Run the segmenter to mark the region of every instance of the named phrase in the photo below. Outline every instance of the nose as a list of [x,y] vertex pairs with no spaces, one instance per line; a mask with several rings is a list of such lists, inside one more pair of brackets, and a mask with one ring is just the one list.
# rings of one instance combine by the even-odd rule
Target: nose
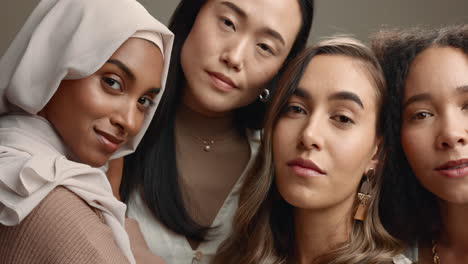
[[233,42],[225,48],[220,57],[221,61],[230,68],[231,68],[238,72],[242,70],[244,66],[244,62],[247,50],[248,41],[246,40],[239,40],[241,41]]
[[323,149],[324,140],[323,136],[324,136],[323,126],[321,123],[319,118],[311,115],[308,120],[304,125],[300,139],[300,144],[299,142],[300,147],[309,150],[317,150],[319,151]]
[[125,137],[130,137],[134,136],[138,133],[141,128],[143,123],[144,115],[138,108],[138,106],[129,106],[125,107],[121,107],[115,110],[114,114],[111,116],[110,120],[111,124],[118,128],[120,136]]
[[455,113],[448,113],[442,116],[442,122],[440,123],[439,134],[437,135],[436,144],[439,149],[451,149],[466,145],[467,143],[467,137],[468,131],[467,126],[466,117],[460,115]]

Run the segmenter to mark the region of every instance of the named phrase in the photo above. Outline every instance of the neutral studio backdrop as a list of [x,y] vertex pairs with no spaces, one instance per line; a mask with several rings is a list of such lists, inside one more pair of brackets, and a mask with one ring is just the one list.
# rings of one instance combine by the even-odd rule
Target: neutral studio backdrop
[[[369,35],[383,25],[394,27],[405,27],[415,25],[423,25],[429,27],[461,23],[468,23],[468,0],[315,0],[316,7],[310,42],[314,42],[322,37],[338,33],[352,34],[356,37],[366,42]],[[0,53],[2,55],[39,0],[2,0],[0,11]],[[138,0],[157,18],[166,24],[179,1],[175,0]]]

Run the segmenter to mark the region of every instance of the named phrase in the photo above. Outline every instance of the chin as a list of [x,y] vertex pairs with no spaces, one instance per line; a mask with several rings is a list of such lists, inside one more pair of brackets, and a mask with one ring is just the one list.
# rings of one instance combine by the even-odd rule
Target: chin
[[308,192],[308,190],[301,186],[290,186],[288,189],[284,190],[278,190],[282,198],[289,204],[294,207],[307,209],[313,207],[315,199],[311,199],[311,195]]
[[468,191],[461,191],[455,190],[449,193],[444,193],[441,195],[436,194],[437,198],[439,198],[443,202],[453,204],[453,205],[466,206],[468,205]]
[[101,155],[103,154],[90,155],[88,152],[88,155],[83,157],[84,158],[79,158],[80,163],[83,163],[96,168],[104,166],[109,159],[110,157],[110,155]]

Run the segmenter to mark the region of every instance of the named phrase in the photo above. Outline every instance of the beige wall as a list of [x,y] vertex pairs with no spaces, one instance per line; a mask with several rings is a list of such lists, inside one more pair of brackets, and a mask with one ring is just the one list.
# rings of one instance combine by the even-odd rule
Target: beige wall
[[[462,0],[316,0],[316,9],[311,41],[315,41],[321,37],[331,35],[335,33],[348,33],[353,34],[361,40],[366,41],[368,35],[383,24],[395,27],[403,27],[420,24],[430,26],[444,25],[458,23],[468,23],[468,0]],[[39,0],[8,0],[3,2],[0,11],[0,31],[2,35],[0,42],[0,54],[2,54],[36,4]],[[163,22],[167,23],[179,0],[139,0],[150,12]]]

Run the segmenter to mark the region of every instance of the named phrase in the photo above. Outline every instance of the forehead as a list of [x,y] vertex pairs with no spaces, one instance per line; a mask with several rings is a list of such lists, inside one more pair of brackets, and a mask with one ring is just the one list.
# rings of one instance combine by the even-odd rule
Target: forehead
[[365,107],[376,99],[376,90],[371,79],[370,75],[364,67],[364,63],[357,59],[342,55],[316,55],[308,65],[301,79],[299,86],[303,89],[307,90],[310,94],[318,96],[322,95],[326,96],[336,92],[343,91],[353,92],[360,97]]
[[145,79],[151,79],[159,84],[161,78],[161,74],[163,66],[163,59],[161,51],[157,45],[147,40],[138,38],[130,38],[121,45],[111,57],[110,59],[118,60],[131,70],[136,77],[145,77]]
[[289,39],[295,40],[294,39],[301,26],[302,17],[298,0],[208,0],[207,5],[212,6],[218,6],[228,2],[237,6],[245,12],[248,18],[249,24],[255,27],[268,27],[278,31],[284,36]]
[[460,49],[449,47],[431,47],[420,53],[411,64],[405,87],[405,95],[410,95],[415,93],[428,92],[441,92],[448,91],[457,87],[468,85],[468,56]]

